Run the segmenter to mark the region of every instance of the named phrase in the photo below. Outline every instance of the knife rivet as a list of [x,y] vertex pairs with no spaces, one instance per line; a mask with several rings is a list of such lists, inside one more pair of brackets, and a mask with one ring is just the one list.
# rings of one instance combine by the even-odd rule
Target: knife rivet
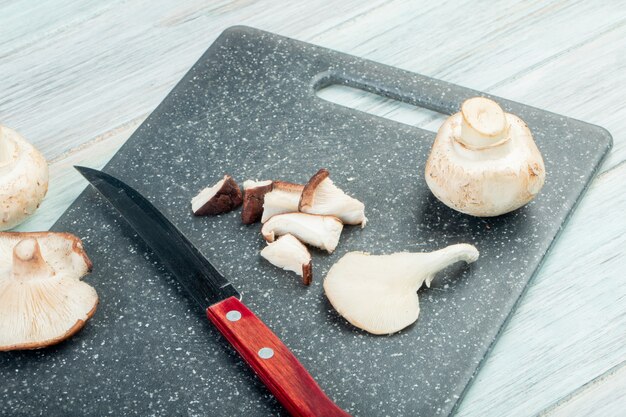
[[273,357],[274,353],[273,349],[266,347],[262,348],[258,351],[258,356],[262,358],[263,359],[269,359]]
[[234,322],[240,320],[242,316],[240,312],[236,310],[232,310],[227,312],[226,317],[229,321]]

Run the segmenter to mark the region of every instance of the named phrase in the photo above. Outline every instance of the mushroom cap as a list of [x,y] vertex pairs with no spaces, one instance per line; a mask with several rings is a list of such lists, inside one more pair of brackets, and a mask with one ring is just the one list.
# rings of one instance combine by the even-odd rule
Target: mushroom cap
[[311,255],[304,245],[296,238],[290,234],[285,234],[273,242],[268,244],[261,252],[261,256],[268,260],[272,264],[285,270],[292,271],[302,277],[304,285],[309,285],[312,280],[312,266]]
[[243,182],[244,193],[243,198],[242,221],[245,224],[252,224],[260,220],[262,216],[265,194],[271,191],[273,184],[272,180],[258,181],[247,180]]
[[273,242],[276,236],[288,234],[292,235],[302,242],[325,250],[332,254],[337,245],[343,228],[342,222],[334,216],[326,216],[303,213],[287,213],[274,216],[267,221],[262,227],[261,232],[266,241]]
[[15,233],[5,232],[0,234],[0,326],[0,351],[42,348],[62,341],[76,333],[95,312],[98,301],[98,296],[93,288],[79,279],[92,270],[92,264],[84,251],[80,239],[68,233],[41,232],[35,233]]
[[299,184],[295,184],[282,181],[273,181],[272,190],[266,194],[265,193],[261,222],[264,223],[274,216],[279,214],[297,212],[298,210],[298,206],[304,186]]
[[338,313],[355,326],[374,334],[390,334],[401,330],[416,321],[420,311],[417,291],[424,282],[429,286],[432,279],[438,271],[457,261],[474,262],[478,257],[478,252],[474,246],[464,244],[450,246],[441,250],[429,253],[396,253],[388,255],[372,255],[362,252],[349,252],[331,267],[323,284],[326,295]]
[[425,177],[427,184],[434,195],[448,207],[466,214],[482,217],[497,216],[518,209],[532,200],[540,192],[545,180],[545,166],[541,155],[526,124],[515,115],[504,113],[507,128],[505,138],[484,147],[472,147],[460,139],[464,134],[464,115],[460,112],[448,117],[439,130],[425,168]]
[[4,126],[0,126],[0,141],[4,149],[5,160],[0,162],[0,205],[1,209],[0,224],[0,230],[8,230],[22,222],[37,209],[47,192],[48,186],[48,165],[42,154],[15,131]]
[[402,253],[380,256],[375,256],[362,252],[349,252],[331,267],[323,284],[326,295],[337,312],[352,324],[373,334],[388,334],[396,332],[408,326],[417,320],[420,311],[418,297],[415,288],[408,288],[404,281],[406,277],[414,268],[412,253]]
[[329,177],[329,171],[323,168],[313,176],[305,186],[298,207],[299,211],[312,214],[331,215],[337,217],[345,224],[361,224],[363,228],[367,221],[364,204],[358,200],[345,194],[342,190],[335,185]]
[[239,187],[232,177],[226,175],[212,187],[205,188],[191,200],[192,210],[196,216],[221,214],[232,210],[242,204],[243,199],[241,191]]

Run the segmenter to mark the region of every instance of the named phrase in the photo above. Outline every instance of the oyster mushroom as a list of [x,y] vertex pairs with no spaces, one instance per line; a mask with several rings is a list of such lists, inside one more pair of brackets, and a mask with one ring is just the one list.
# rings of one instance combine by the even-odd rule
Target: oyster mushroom
[[273,242],[268,244],[261,252],[261,256],[268,260],[272,264],[285,270],[292,271],[302,277],[304,285],[309,285],[312,280],[312,266],[311,255],[303,244],[291,234],[285,234]]
[[48,165],[42,154],[15,131],[4,126],[0,126],[0,230],[5,230],[13,228],[23,221],[37,209],[47,192],[48,186]]
[[439,130],[426,165],[425,178],[430,189],[438,199],[451,208],[470,215],[482,217],[497,216],[517,209],[531,201],[540,192],[545,180],[545,169],[542,157],[526,124],[518,117],[509,113],[505,113],[497,103],[487,98],[477,97],[466,100],[462,105],[460,112],[448,117]]
[[262,217],[261,222],[264,223],[274,216],[279,214],[286,213],[297,212],[300,199],[304,187],[303,185],[280,181],[274,181],[271,192],[265,194]]
[[42,348],[62,341],[70,337],[82,328],[87,320],[94,314],[98,301],[98,296],[93,288],[79,279],[91,271],[92,265],[83,248],[80,239],[68,233],[43,232],[39,233],[6,233],[0,233],[0,326],[0,351]]
[[299,211],[312,214],[332,215],[340,219],[343,223],[352,225],[359,224],[364,227],[367,221],[364,211],[365,207],[363,203],[356,199],[347,195],[333,183],[329,176],[328,170],[324,169],[320,169],[309,181],[305,186],[299,204]]
[[242,204],[242,194],[236,182],[229,175],[225,175],[224,178],[211,187],[207,187],[191,200],[192,210],[195,216],[212,215],[216,215],[230,211]]
[[333,216],[329,216],[315,215],[303,213],[287,213],[274,216],[267,221],[262,227],[261,232],[267,242],[273,242],[276,236],[291,234],[299,240],[310,245],[326,250],[328,253],[332,253],[337,246],[343,227],[342,221]]
[[417,292],[424,282],[430,287],[431,282],[437,272],[458,261],[473,262],[480,256],[475,246],[467,244],[456,244],[431,253],[396,253],[388,255],[372,255],[361,252],[349,252],[331,267],[323,284],[326,295],[338,313],[355,326],[373,334],[389,334],[397,332],[415,322],[419,315],[419,304]]
[[248,180],[243,183],[244,193],[243,198],[242,221],[245,224],[252,224],[260,220],[262,216],[265,195],[272,190],[273,183],[271,180],[261,181],[256,181]]

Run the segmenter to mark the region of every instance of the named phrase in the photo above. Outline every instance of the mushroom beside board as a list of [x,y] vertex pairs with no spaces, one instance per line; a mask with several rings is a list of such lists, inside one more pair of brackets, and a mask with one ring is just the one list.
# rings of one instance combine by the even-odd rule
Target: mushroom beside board
[[0,234],[0,339],[0,351],[44,348],[62,341],[77,333],[94,314],[98,303],[98,297],[94,288],[82,281],[82,277],[91,271],[92,264],[84,250],[80,239],[68,233],[41,232],[37,233],[17,233],[5,232]]
[[47,192],[48,186],[48,165],[42,154],[15,131],[7,127],[0,125],[0,205],[2,209],[0,219],[0,230],[8,230],[21,223],[37,209]]
[[482,97],[467,99],[461,106],[461,111],[450,116],[442,125],[438,132],[426,165],[425,174],[426,183],[435,196],[446,205],[453,209],[466,214],[482,217],[497,216],[517,209],[534,199],[544,184],[546,172],[543,160],[527,125],[519,117],[505,112],[495,101]]
[[426,253],[396,253],[388,255],[372,255],[361,252],[349,252],[331,267],[323,283],[325,294],[337,312],[353,325],[370,333],[378,335],[395,333],[414,323],[418,318],[420,310],[417,290],[425,283],[429,287],[436,273],[448,266],[459,261],[471,263],[478,259],[479,253],[475,247],[468,244],[456,244],[434,252]]

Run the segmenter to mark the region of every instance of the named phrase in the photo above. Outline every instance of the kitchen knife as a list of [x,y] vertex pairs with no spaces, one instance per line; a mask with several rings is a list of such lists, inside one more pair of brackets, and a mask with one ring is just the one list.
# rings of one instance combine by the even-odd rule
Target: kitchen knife
[[305,368],[273,332],[244,305],[238,292],[176,227],[144,197],[125,183],[103,172],[88,168],[76,166],[77,170],[109,201],[179,281],[189,294],[206,312],[208,318],[248,364],[271,392],[291,415],[297,417],[322,416],[326,417],[349,416],[328,398]]

